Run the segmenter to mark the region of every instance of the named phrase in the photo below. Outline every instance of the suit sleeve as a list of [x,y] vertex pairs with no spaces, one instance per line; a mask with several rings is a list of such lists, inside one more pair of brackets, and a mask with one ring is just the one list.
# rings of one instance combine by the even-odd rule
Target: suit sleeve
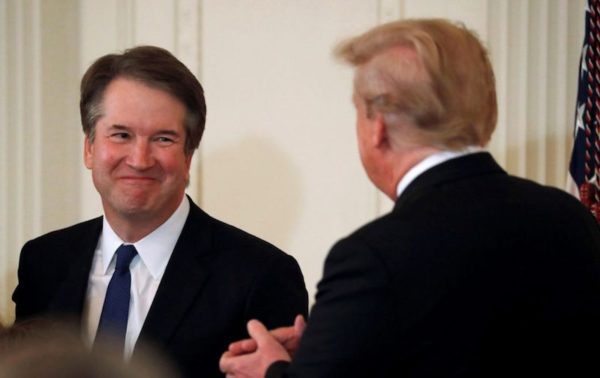
[[257,319],[264,323],[270,329],[283,326],[288,326],[292,324],[296,315],[301,314],[306,317],[308,312],[308,296],[302,274],[298,264],[294,258],[283,253],[278,253],[268,260],[254,284],[246,304],[246,320]]
[[33,316],[38,315],[41,311],[40,305],[38,305],[36,300],[37,296],[32,289],[33,282],[35,274],[30,271],[30,269],[33,265],[29,261],[32,251],[30,251],[30,241],[23,246],[20,254],[18,270],[18,283],[12,295],[12,299],[15,304],[15,317],[17,322]]
[[389,276],[382,261],[365,245],[354,241],[344,240],[335,245],[326,260],[323,278],[319,285],[316,301],[311,313],[311,317],[302,339],[301,344],[292,364],[286,368],[285,364],[274,365],[269,371],[269,377],[285,376],[304,377],[362,376],[376,376],[376,366],[384,349],[391,340],[387,340],[386,333],[392,323],[392,311],[388,310],[390,298],[387,287]]

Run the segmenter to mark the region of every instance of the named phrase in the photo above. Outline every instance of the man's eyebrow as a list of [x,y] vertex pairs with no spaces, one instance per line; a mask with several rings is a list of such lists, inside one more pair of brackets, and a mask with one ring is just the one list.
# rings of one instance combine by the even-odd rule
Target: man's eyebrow
[[[165,135],[180,136],[180,134],[178,131],[171,129],[161,129],[154,133],[156,135],[161,134]],[[129,127],[124,125],[118,124],[114,124],[109,126],[109,129],[114,129],[118,130],[129,131],[130,129]]]
[[180,134],[180,133],[174,130],[170,129],[163,129],[165,130],[160,130],[155,133],[156,134],[166,134],[170,135],[179,136]]
[[124,130],[128,130],[129,128],[127,126],[119,124],[113,124],[108,127],[111,129]]

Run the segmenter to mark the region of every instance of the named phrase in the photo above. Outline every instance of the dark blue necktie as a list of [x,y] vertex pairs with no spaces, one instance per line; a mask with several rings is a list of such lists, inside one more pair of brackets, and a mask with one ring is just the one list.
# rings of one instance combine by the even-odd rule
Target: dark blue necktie
[[122,245],[116,250],[117,258],[115,270],[108,286],[99,323],[96,340],[100,337],[109,336],[114,343],[119,343],[114,345],[123,348],[126,334],[129,309],[130,297],[131,278],[129,266],[133,258],[136,256],[137,252],[133,245]]

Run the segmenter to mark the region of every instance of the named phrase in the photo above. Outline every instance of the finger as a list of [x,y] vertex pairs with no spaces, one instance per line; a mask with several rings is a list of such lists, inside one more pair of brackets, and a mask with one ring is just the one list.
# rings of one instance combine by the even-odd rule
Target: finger
[[257,346],[256,342],[252,339],[246,339],[234,342],[229,345],[228,350],[232,353],[237,355],[242,354],[254,352],[257,348]]
[[278,341],[281,343],[283,343],[292,338],[295,336],[295,330],[293,326],[288,326],[290,327],[281,327],[270,331],[271,335]]
[[222,355],[219,361],[219,365],[220,371],[224,373],[228,373],[231,368],[231,358],[232,354],[228,351],[227,351],[222,354]]
[[255,340],[251,339],[243,340],[243,341],[241,346],[244,352],[247,353],[254,352],[258,347],[258,346]]
[[297,335],[300,336],[302,335],[306,327],[306,323],[304,317],[301,315],[297,315],[294,322],[294,329]]
[[247,329],[249,334],[256,342],[258,347],[263,344],[273,339],[269,332],[263,324],[260,321],[252,319],[247,324]]
[[242,339],[244,340],[240,340],[230,343],[228,349],[230,351],[232,351],[236,349],[242,349],[243,347],[244,342],[249,339]]
[[243,341],[237,341],[229,344],[228,349],[228,351],[235,354],[239,353],[242,349],[242,345]]
[[247,359],[246,361],[248,355],[238,356],[234,355],[228,351],[225,351],[222,355],[219,361],[219,368],[222,373],[234,375],[239,372],[239,368],[247,364]]

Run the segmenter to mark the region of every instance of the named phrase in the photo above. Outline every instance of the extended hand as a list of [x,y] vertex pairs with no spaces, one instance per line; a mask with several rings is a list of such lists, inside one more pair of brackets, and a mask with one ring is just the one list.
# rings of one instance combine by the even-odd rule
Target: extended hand
[[292,359],[283,346],[269,332],[262,323],[256,320],[250,320],[247,325],[248,332],[255,344],[253,353],[239,354],[233,353],[229,350],[224,353],[221,358],[219,363],[221,371],[229,378],[260,378],[264,377],[266,370],[273,362],[281,360],[289,361]]
[[[270,331],[270,333],[285,349],[292,358],[297,350],[306,325],[305,321],[302,315],[297,315],[293,326],[285,327],[281,327]],[[257,342],[253,339],[244,339],[230,344],[228,350],[232,356],[250,353],[254,352],[257,348]]]

